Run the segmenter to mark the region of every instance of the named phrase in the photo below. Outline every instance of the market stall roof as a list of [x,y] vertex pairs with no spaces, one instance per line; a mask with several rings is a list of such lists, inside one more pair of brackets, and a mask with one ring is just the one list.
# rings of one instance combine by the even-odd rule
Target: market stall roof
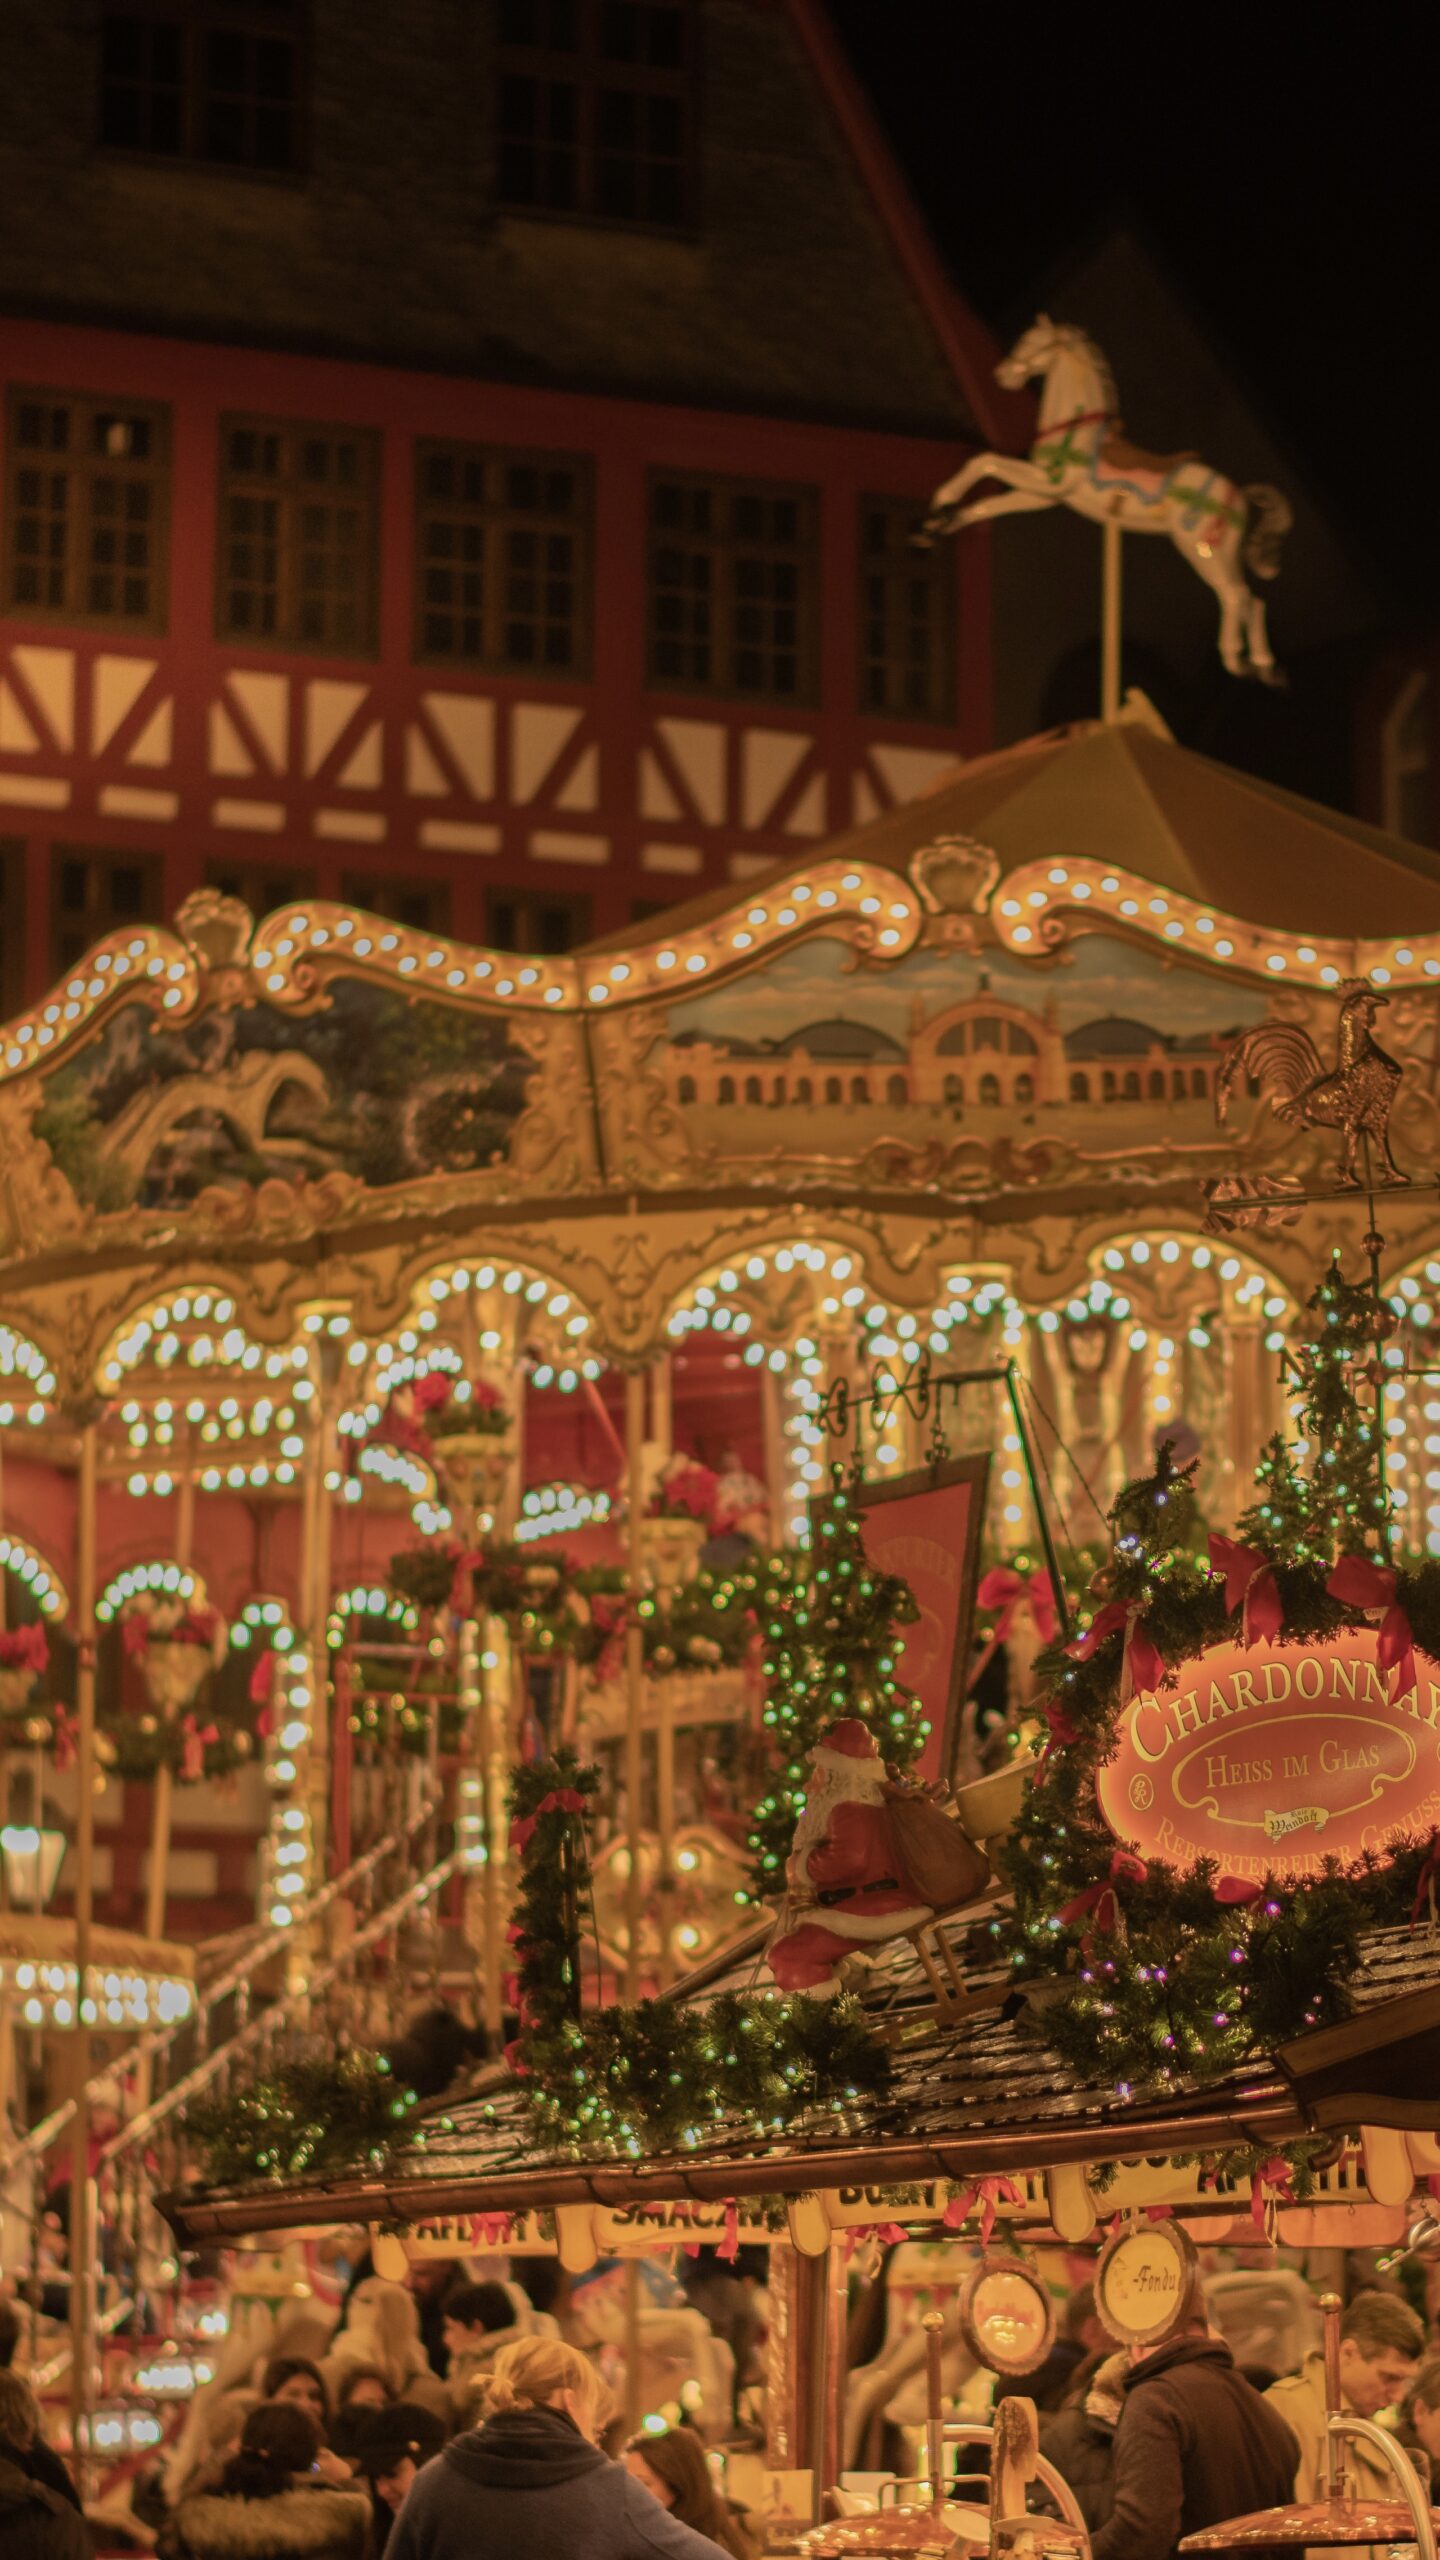
[[[872,2025],[894,2039],[892,2084],[881,2100],[762,2141],[738,2126],[682,2153],[622,2160],[599,2150],[561,2159],[536,2149],[530,2137],[523,2093],[508,2073],[492,2072],[471,2096],[445,2111],[450,2130],[431,2132],[425,2150],[389,2172],[224,2192],[189,2189],[164,2204],[183,2245],[250,2232],[587,2204],[618,2206],[680,2199],[795,2194],[821,2187],[957,2180],[1121,2159],[1294,2140],[1310,2127],[1283,2073],[1266,2064],[1203,2087],[1181,2082],[1162,2091],[1119,2091],[1108,2074],[1073,2072],[1035,2035],[1023,2001],[994,1976],[995,2005],[948,2024],[928,2025],[929,1991],[914,1949],[898,1940],[878,1956],[864,2003]],[[1428,1937],[1401,1929],[1368,1937],[1352,1988],[1359,2014],[1435,1984],[1435,1961]],[[758,1932],[725,1974],[701,1974],[680,1996],[702,2001],[752,1983]]]
[[[983,848],[998,859],[1001,877],[1029,864],[1089,857],[1259,926],[1323,936],[1383,935],[1440,929],[1440,855],[1180,746],[1143,703],[1115,724],[1078,723],[952,769],[921,795],[826,843],[827,858],[877,861],[905,874],[916,853],[954,841]],[[735,901],[729,888],[665,912],[667,933],[723,912]],[[768,878],[796,866],[790,857]]]

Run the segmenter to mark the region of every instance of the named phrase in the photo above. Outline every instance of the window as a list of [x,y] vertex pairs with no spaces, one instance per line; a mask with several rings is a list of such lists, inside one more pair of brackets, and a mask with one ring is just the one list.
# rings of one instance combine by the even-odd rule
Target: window
[[733,1076],[723,1075],[718,1079],[717,1092],[717,1100],[722,1105],[733,1104],[735,1100],[735,1082]]
[[544,895],[503,890],[490,893],[486,900],[485,939],[490,946],[510,952],[553,957],[589,940],[593,932],[591,900],[586,896]]
[[588,671],[592,497],[591,469],[583,457],[494,451],[467,445],[421,444],[417,459],[417,655],[423,660],[457,661],[501,671],[574,674]]
[[650,676],[660,686],[788,701],[814,699],[818,578],[818,505],[813,490],[684,478],[666,474],[652,479],[650,561]]
[[300,167],[304,0],[128,0],[128,5],[102,7],[100,27],[98,139],[107,147],[167,158],[187,158],[263,172],[284,173]]
[[685,1073],[678,1078],[677,1098],[680,1105],[693,1105],[696,1100],[696,1083],[694,1077]]
[[370,431],[229,417],[221,421],[221,482],[217,632],[222,639],[348,655],[374,653],[378,539],[378,437]]
[[955,570],[952,550],[943,544],[919,551],[911,540],[924,510],[914,499],[866,496],[859,502],[859,552],[860,706],[863,711],[953,724],[955,720]]
[[798,1103],[809,1104],[813,1101],[813,1091],[812,1078],[803,1075],[796,1082],[795,1099]]
[[825,1100],[827,1104],[840,1104],[843,1098],[842,1080],[837,1076],[827,1076],[825,1080]]
[[999,1079],[994,1074],[983,1074],[979,1081],[979,1101],[982,1106],[998,1106],[1001,1099]]
[[1131,1069],[1124,1072],[1122,1098],[1139,1100],[1141,1092],[1139,1071]]
[[0,838],[0,1021],[8,1021],[22,1004],[25,973],[25,878],[23,841]]
[[1208,1082],[1206,1072],[1203,1068],[1194,1068],[1191,1072],[1191,1093],[1194,1098],[1206,1098],[1208,1091]]
[[496,150],[496,197],[507,208],[669,229],[685,227],[695,219],[695,97],[699,11],[692,0],[500,0]]
[[947,1103],[956,1104],[964,1104],[964,1080],[958,1073],[946,1073],[944,1080],[944,1098]]
[[760,1106],[763,1099],[761,1082],[758,1076],[752,1075],[744,1079],[744,1099],[747,1104]]
[[342,875],[341,894],[343,902],[371,915],[423,932],[447,935],[450,928],[450,886],[446,880],[358,873]]
[[72,967],[93,944],[118,927],[163,920],[163,873],[159,857],[100,854],[86,848],[60,845],[53,848],[51,859],[51,960],[57,977]]
[[155,407],[107,400],[99,396],[16,390],[8,402],[4,596],[10,610],[145,630],[163,629],[165,608],[164,559],[168,509],[168,411]]
[[1016,1077],[1014,1087],[1014,1101],[1019,1106],[1027,1106],[1034,1102],[1034,1079],[1027,1073],[1021,1073]]
[[891,1106],[902,1106],[906,1104],[908,1096],[907,1080],[902,1073],[892,1073],[887,1080],[887,1100]]
[[1082,1071],[1076,1070],[1071,1072],[1069,1083],[1069,1095],[1072,1102],[1088,1103],[1090,1099],[1089,1075]]
[[257,921],[279,908],[314,896],[314,874],[292,866],[278,866],[252,861],[231,862],[221,859],[206,864],[206,884],[245,903]]

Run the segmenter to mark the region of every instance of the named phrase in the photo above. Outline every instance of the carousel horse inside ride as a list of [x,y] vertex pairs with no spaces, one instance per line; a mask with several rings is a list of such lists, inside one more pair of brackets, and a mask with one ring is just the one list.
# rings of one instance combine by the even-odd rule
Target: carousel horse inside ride
[[[1005,389],[1018,390],[1037,375],[1042,381],[1038,427],[1027,458],[986,451],[974,456],[934,494],[923,532],[929,538],[996,517],[1064,505],[1100,523],[1115,522],[1125,532],[1164,534],[1218,597],[1221,612],[1219,647],[1226,670],[1274,684],[1282,681],[1267,634],[1265,603],[1246,576],[1269,580],[1278,574],[1281,539],[1293,520],[1285,495],[1265,482],[1240,487],[1191,452],[1157,456],[1133,444],[1125,435],[1116,388],[1105,358],[1082,330],[1040,315],[996,368],[996,378]],[[1004,490],[971,500],[970,491],[990,479],[1005,483]]]

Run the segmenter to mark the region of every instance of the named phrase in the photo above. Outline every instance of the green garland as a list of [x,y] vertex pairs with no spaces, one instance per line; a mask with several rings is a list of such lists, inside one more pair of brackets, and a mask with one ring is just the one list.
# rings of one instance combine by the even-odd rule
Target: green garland
[[583,1819],[599,1778],[567,1750],[514,1771],[511,1784],[512,1835],[524,1861],[514,1928],[521,2029],[511,2053],[538,2143],[555,2152],[594,2147],[632,2158],[653,2150],[693,2150],[707,2132],[741,2123],[755,2138],[771,2138],[817,2112],[839,2113],[889,2086],[889,2057],[868,2031],[858,2002],[849,1994],[828,2002],[726,1992],[704,2009],[663,1997],[580,2013],[580,1945],[591,1907]]
[[299,2177],[317,2180],[366,2168],[383,2171],[397,2158],[424,2146],[424,2133],[414,2114],[419,2102],[413,2090],[395,2080],[383,2056],[358,2051],[287,2061],[237,2091],[194,2099],[183,2111],[185,2133],[201,2150],[204,2182],[221,2187],[253,2183],[257,2177],[276,2184]]
[[[1070,2064],[1093,2075],[1098,2058],[1125,2097],[1133,2087],[1213,2081],[1306,2030],[1346,2015],[1363,1932],[1409,1918],[1430,1844],[1397,1834],[1385,1850],[1299,1879],[1277,1867],[1248,1902],[1231,1903],[1215,1860],[1202,1858],[1187,1869],[1121,1855],[1097,1808],[1096,1777],[1117,1739],[1124,1633],[1118,1626],[1084,1655],[1058,1644],[1037,1660],[1051,1742],[1004,1855],[1015,1903],[986,1933],[1009,1959],[1018,1981],[1057,1976],[1065,1992],[1034,2004],[1037,2033]],[[1346,1283],[1336,1263],[1310,1300],[1311,1336],[1289,1355],[1303,1413],[1304,1445],[1273,1440],[1260,1463],[1257,1498],[1239,1523],[1239,1538],[1272,1564],[1283,1616],[1281,1640],[1302,1641],[1368,1622],[1324,1588],[1334,1560],[1389,1537],[1389,1511],[1380,1470],[1381,1430],[1349,1372],[1394,1320],[1368,1290]],[[1139,1609],[1144,1631],[1170,1671],[1242,1629],[1242,1611],[1226,1611],[1224,1584],[1191,1549],[1196,1527],[1191,1469],[1176,1470],[1167,1443],[1152,1476],[1127,1487],[1112,1510],[1113,1558],[1091,1585],[1093,1598]],[[1431,1561],[1399,1574],[1397,1594],[1422,1649],[1440,1640],[1440,1567]],[[1378,1361],[1367,1364],[1362,1383],[1375,1388],[1385,1375]]]
[[757,1903],[773,1899],[780,1887],[805,1795],[808,1757],[824,1730],[840,1717],[856,1717],[871,1731],[887,1767],[898,1772],[910,1767],[923,1750],[931,1726],[896,1670],[903,1643],[892,1630],[918,1620],[919,1610],[905,1582],[872,1567],[862,1537],[858,1474],[837,1463],[832,1468],[832,1492],[816,1520],[816,1537],[809,1561],[769,1575],[764,1588],[764,1671],[768,1694],[762,1720],[773,1738],[775,1758],[765,1794],[755,1809],[747,1839],[752,1856],[750,1898]]

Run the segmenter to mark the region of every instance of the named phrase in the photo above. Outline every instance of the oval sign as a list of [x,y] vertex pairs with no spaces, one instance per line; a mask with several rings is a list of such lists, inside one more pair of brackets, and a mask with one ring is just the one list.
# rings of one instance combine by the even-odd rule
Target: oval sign
[[1131,2225],[1113,2236],[1100,2256],[1095,2277],[1095,2305],[1104,2326],[1117,2341],[1137,2347],[1157,2343],[1177,2324],[1189,2298],[1197,2259],[1193,2243],[1175,2221]]
[[1014,2256],[995,2255],[982,2259],[972,2270],[961,2289],[959,2307],[962,2335],[977,2361],[1003,2376],[1015,2377],[1033,2370],[1043,2363],[1055,2337],[1054,2305],[1049,2291],[1033,2266]]
[[1430,1830],[1440,1824],[1440,1663],[1416,1652],[1417,1681],[1392,1701],[1388,1675],[1375,1664],[1376,1636],[1368,1629],[1347,1629],[1331,1638],[1299,1645],[1220,1645],[1178,1669],[1171,1688],[1137,1694],[1122,1714],[1117,1747],[1096,1781],[1100,1810],[1111,1831],[1143,1853],[1183,1865],[1200,1855],[1214,1856],[1231,1875],[1258,1881],[1269,1871],[1318,1872],[1326,1858],[1353,1859],[1399,1830]]

